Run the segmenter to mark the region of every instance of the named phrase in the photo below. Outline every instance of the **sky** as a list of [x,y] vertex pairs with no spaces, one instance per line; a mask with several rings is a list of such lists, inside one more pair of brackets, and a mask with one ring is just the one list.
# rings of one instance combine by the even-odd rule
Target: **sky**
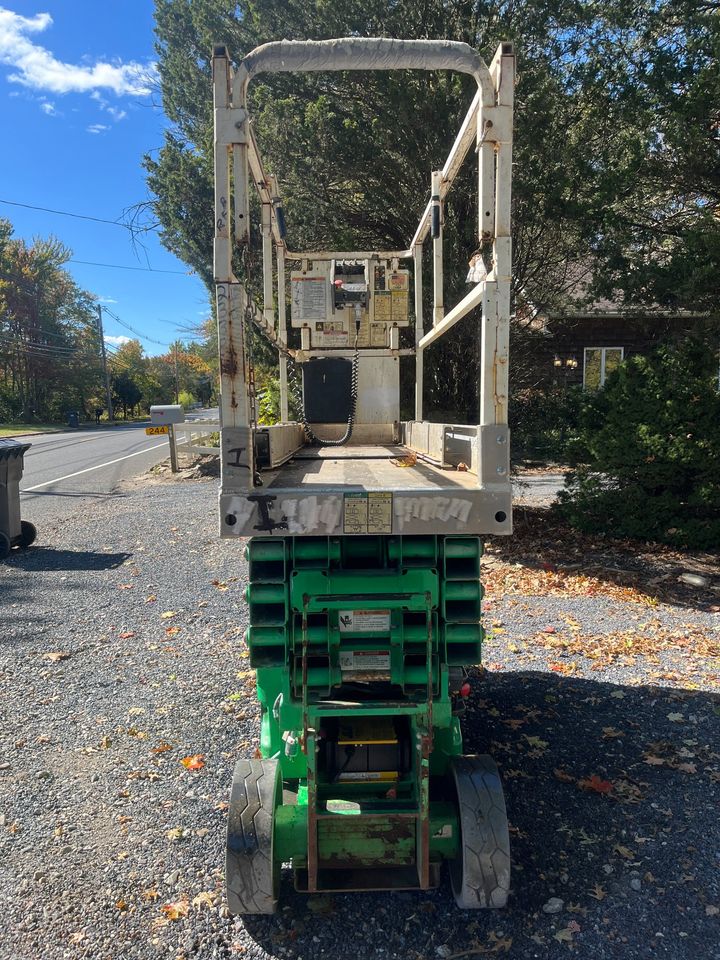
[[[144,336],[140,339],[148,355],[166,352],[165,343],[189,335],[180,328],[195,325],[210,313],[205,285],[180,261],[165,249],[154,232],[143,237],[144,250],[134,248],[130,232],[121,227],[26,208],[32,206],[114,221],[134,205],[149,198],[141,163],[144,154],[159,150],[167,123],[160,104],[155,63],[152,0],[0,0],[0,128],[4,132],[0,161],[0,200],[23,206],[0,202],[0,217],[11,220],[18,238],[54,235],[72,250],[74,261],[65,268],[108,309],[104,316],[105,336],[112,345],[134,335],[110,316],[109,310]],[[131,270],[90,264],[108,264],[137,268]]]

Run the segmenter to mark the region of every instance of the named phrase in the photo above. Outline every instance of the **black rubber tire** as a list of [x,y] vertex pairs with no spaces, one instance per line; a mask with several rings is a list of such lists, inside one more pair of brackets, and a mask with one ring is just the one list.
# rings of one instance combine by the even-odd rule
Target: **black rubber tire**
[[4,533],[0,531],[0,560],[4,560],[10,553],[12,543],[9,537]]
[[228,816],[226,852],[226,893],[229,911],[233,915],[274,913],[278,905],[280,866],[274,859],[273,841],[275,808],[282,802],[282,782],[279,762],[275,760],[244,759],[237,762],[234,772]]
[[34,524],[26,520],[21,520],[21,535],[19,544],[23,549],[29,547],[37,539],[37,529]]
[[510,887],[511,860],[508,824],[502,786],[497,767],[489,755],[456,757],[453,761],[451,769],[457,797],[460,832],[460,854],[450,865],[451,884],[457,905],[464,909],[503,908],[506,904]]

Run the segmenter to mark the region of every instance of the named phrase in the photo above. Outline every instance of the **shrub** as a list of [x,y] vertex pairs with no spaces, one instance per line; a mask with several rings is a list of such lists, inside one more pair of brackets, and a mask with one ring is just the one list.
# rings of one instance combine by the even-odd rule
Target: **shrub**
[[633,356],[609,376],[603,389],[582,403],[577,453],[582,463],[566,478],[566,489],[560,496],[559,512],[580,529],[701,548],[720,548],[720,404],[717,348],[695,339],[679,344],[662,346],[649,356]]
[[577,439],[580,411],[582,403],[582,390],[578,387],[554,387],[547,389],[529,388],[512,393],[510,398],[509,415],[514,459],[540,458],[566,462],[571,448]]

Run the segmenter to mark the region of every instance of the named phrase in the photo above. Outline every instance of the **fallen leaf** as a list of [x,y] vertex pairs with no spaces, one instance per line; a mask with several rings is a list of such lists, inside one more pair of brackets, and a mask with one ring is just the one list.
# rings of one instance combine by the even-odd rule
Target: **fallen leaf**
[[557,631],[555,627],[553,626],[548,626],[544,628],[543,628],[541,632],[547,634],[555,634]]
[[158,746],[151,748],[151,752],[157,754],[163,753],[169,751],[173,749],[172,745],[165,742],[161,742]]
[[625,736],[624,732],[610,726],[611,727],[603,727],[602,730],[603,735],[603,739],[609,739],[620,738]]
[[134,589],[134,584],[124,583],[126,584],[119,584],[117,588],[119,590],[127,590]]
[[616,844],[613,849],[625,859],[632,860],[635,858],[636,854],[632,850],[627,847],[622,845]]
[[602,794],[609,794],[613,788],[612,782],[604,780],[594,773],[588,779],[580,780],[578,782],[578,786],[584,789]]
[[127,639],[131,638],[135,636],[135,631],[126,631],[119,634],[119,638],[122,639]]
[[144,601],[147,605],[147,603],[152,603],[157,601],[157,596],[153,594],[151,594],[146,597]]
[[575,779],[572,775],[563,770],[559,768],[553,770],[555,778],[562,782],[574,783]]
[[110,736],[106,735],[102,737],[99,745],[101,749],[108,749],[111,745],[112,742]]
[[119,899],[115,904],[116,907],[119,911],[123,912],[127,910],[128,906],[127,902],[123,899]]
[[169,840],[174,842],[183,838],[184,832],[183,828],[177,827],[166,831],[166,838]]
[[153,888],[150,888],[143,891],[142,895],[143,899],[149,902],[153,902],[159,900],[159,894],[157,890]]
[[705,910],[705,914],[708,916],[716,916],[720,914],[720,907],[713,905],[706,905]]
[[202,892],[192,899],[192,905],[199,909],[204,906],[213,907],[216,897],[215,893],[211,891],[212,892]]
[[167,920],[174,921],[187,917],[189,910],[189,905],[187,899],[174,902],[163,905],[161,909],[165,915]]
[[605,889],[597,883],[589,893],[589,897],[590,896],[599,901],[604,900],[607,895]]
[[176,616],[176,611],[170,610],[162,613],[161,616],[162,619],[168,619],[172,618]]
[[181,763],[188,769],[193,770],[199,770],[203,768],[205,764],[204,761],[204,755],[198,754],[187,756],[181,759]]
[[614,690],[610,695],[611,698],[618,699],[622,699],[626,697],[626,694],[621,690]]
[[554,938],[560,942],[565,942],[569,943],[573,941],[573,934],[569,927],[567,927],[560,930],[554,934]]
[[667,715],[667,719],[675,723],[684,723],[685,721],[684,715],[678,712],[672,712]]
[[649,765],[656,766],[661,766],[665,764],[665,760],[662,758],[652,754],[646,754],[644,758],[644,762]]
[[70,653],[57,651],[44,654],[46,658],[53,662],[59,662],[69,658],[71,655]]
[[178,625],[165,628],[166,635],[171,636],[177,635],[181,629]]

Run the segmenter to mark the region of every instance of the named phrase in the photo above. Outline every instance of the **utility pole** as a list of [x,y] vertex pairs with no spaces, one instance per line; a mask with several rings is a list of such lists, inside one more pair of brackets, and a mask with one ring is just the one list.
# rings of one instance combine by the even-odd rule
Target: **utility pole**
[[103,365],[108,413],[109,422],[114,422],[114,414],[112,402],[110,381],[108,369],[103,327],[102,314],[102,306],[98,303],[97,307],[98,315],[98,327],[100,339],[102,361]]
[[175,403],[178,404],[179,402],[179,390],[178,367],[178,344],[175,340],[174,345],[174,363],[175,385]]

